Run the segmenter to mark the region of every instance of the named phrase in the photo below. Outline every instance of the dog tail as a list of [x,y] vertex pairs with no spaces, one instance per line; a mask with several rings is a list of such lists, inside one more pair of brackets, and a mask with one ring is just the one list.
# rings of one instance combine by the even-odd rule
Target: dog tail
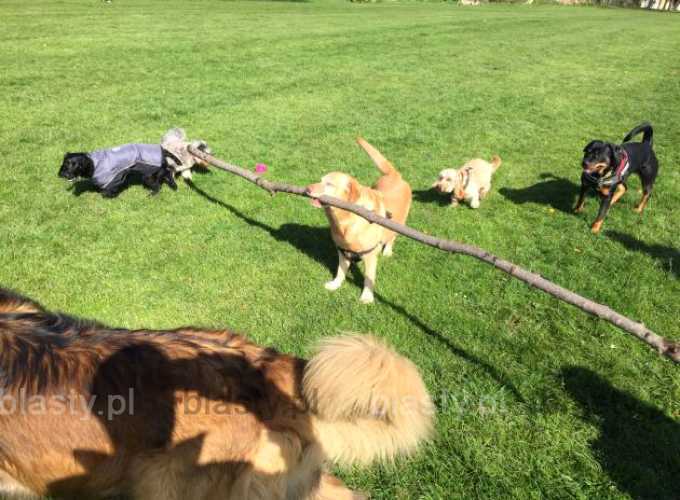
[[0,287],[0,314],[19,314],[44,312],[44,309],[41,305],[34,301],[5,288]]
[[343,336],[324,340],[321,344],[317,353],[306,366],[303,378],[303,394],[314,417],[314,433],[327,459],[348,464],[355,463],[367,464],[376,459],[389,460],[397,456],[413,452],[421,442],[431,435],[434,416],[434,407],[416,366],[373,337],[367,336]]
[[643,138],[642,142],[647,143],[652,147],[653,137],[653,130],[652,125],[648,122],[644,122],[633,129],[624,137],[623,142],[628,142],[639,133],[643,132]]
[[391,163],[374,147],[364,139],[358,136],[357,142],[364,150],[368,155],[380,171],[385,175],[395,174],[399,175],[397,171]]
[[501,156],[495,155],[492,157],[491,164],[494,172],[501,166],[502,162],[502,161],[500,157]]

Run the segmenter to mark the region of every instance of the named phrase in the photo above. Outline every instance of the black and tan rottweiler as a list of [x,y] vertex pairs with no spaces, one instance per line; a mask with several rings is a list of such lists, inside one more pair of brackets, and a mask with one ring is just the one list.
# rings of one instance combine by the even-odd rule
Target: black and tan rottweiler
[[[591,227],[592,233],[599,233],[610,206],[616,203],[627,190],[627,179],[633,173],[639,174],[643,188],[642,198],[635,208],[636,212],[641,213],[647,204],[659,169],[658,161],[652,147],[653,130],[651,124],[643,123],[636,127],[627,134],[620,145],[596,140],[592,141],[585,146],[582,164],[581,189],[574,211],[578,213],[582,211],[585,204],[585,197],[589,189],[596,190],[601,199],[600,209],[596,218]],[[643,133],[643,142],[628,142],[638,133]]]

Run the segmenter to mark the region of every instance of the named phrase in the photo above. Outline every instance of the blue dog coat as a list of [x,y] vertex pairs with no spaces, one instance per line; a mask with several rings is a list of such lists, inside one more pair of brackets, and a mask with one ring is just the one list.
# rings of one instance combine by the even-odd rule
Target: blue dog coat
[[137,144],[131,143],[108,149],[97,150],[88,154],[94,165],[92,180],[99,188],[104,189],[113,183],[121,181],[129,171],[135,167],[160,168],[163,164],[163,153],[160,144]]

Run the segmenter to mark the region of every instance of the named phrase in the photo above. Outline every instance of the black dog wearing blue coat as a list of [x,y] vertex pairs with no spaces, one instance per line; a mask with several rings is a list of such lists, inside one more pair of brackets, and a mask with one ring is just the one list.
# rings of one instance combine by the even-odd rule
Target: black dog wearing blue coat
[[169,165],[167,159],[169,153],[156,144],[127,144],[113,148],[99,150],[88,153],[66,153],[59,171],[59,176],[70,181],[80,178],[90,178],[92,182],[100,191],[103,197],[115,197],[122,189],[131,173],[138,172],[142,177],[142,183],[151,190],[151,194],[157,194],[165,181],[172,189],[178,189],[174,177],[173,169]]
[[[584,209],[586,193],[590,190],[595,190],[601,198],[600,208],[597,216],[591,227],[592,233],[599,233],[609,208],[619,200],[627,190],[627,180],[631,174],[635,173],[641,178],[643,193],[641,200],[635,208],[635,212],[642,213],[649,200],[659,169],[658,161],[652,147],[653,131],[651,124],[643,123],[632,130],[627,134],[620,145],[596,140],[589,143],[584,149],[584,156],[582,162],[581,189],[574,211],[578,213]],[[639,133],[643,133],[643,142],[628,142]]]
[[190,154],[187,147],[192,146],[209,153],[210,150],[205,142],[200,140],[189,141],[183,128],[172,128],[162,138],[160,144],[142,144],[132,143],[91,152],[65,153],[58,175],[70,181],[80,178],[89,178],[105,197],[114,197],[118,195],[132,173],[141,174],[143,184],[154,194],[158,193],[163,183],[167,183],[172,189],[177,189],[175,174],[181,174],[184,178],[191,179],[191,168],[197,165],[206,166],[203,162]]

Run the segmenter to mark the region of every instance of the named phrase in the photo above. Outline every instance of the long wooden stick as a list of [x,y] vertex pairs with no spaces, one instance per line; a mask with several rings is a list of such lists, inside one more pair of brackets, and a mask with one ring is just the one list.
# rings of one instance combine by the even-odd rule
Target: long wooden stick
[[[380,216],[360,206],[326,195],[317,198],[321,203],[346,210],[416,241],[448,252],[468,255],[493,266],[520,280],[584,311],[607,321],[636,337],[676,363],[680,363],[680,343],[668,340],[652,331],[644,325],[622,315],[605,305],[594,302],[554,283],[537,274],[531,272],[475,246],[434,237]],[[304,187],[296,186],[268,180],[253,172],[225,162],[190,146],[189,151],[196,157],[213,166],[244,178],[272,194],[280,192],[309,197]]]

